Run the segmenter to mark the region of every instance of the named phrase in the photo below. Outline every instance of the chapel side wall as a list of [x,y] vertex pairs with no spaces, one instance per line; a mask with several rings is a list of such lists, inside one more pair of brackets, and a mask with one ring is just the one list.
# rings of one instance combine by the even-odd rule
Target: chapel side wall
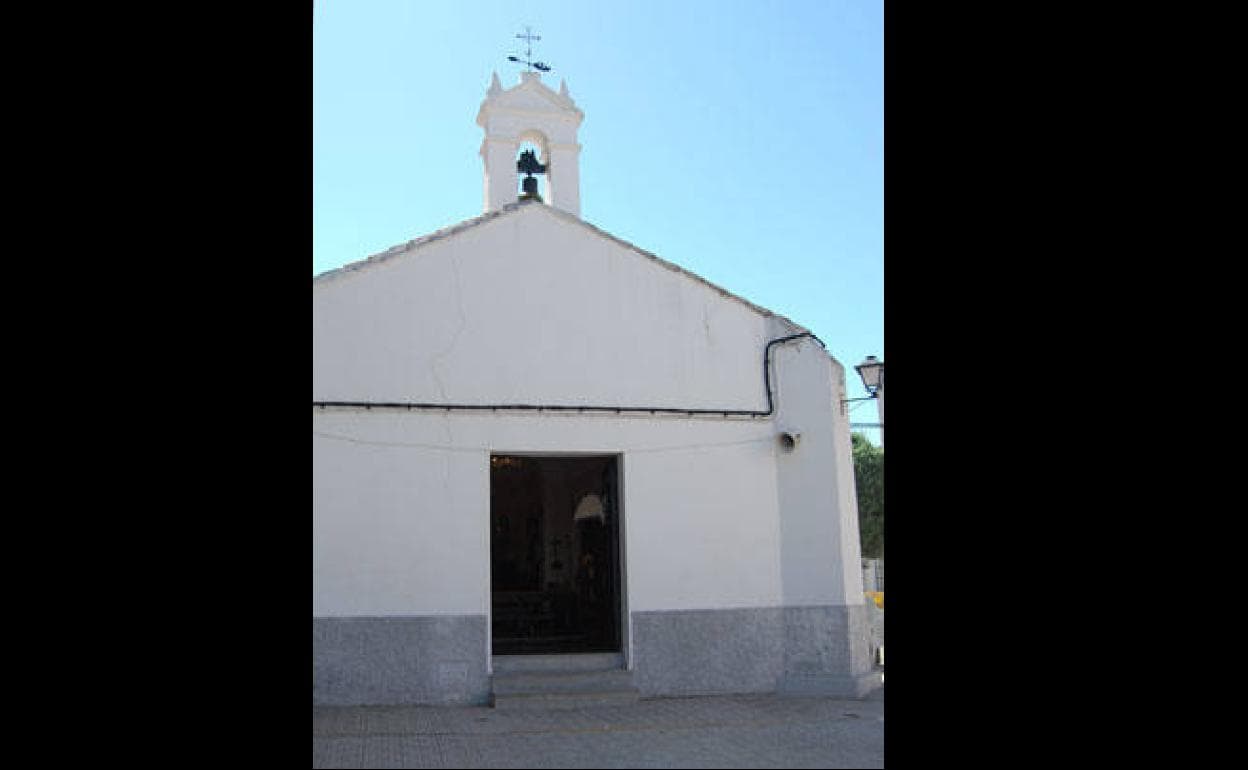
[[[771,374],[777,409],[765,447],[774,477],[775,501],[754,510],[769,519],[768,538],[736,544],[737,553],[768,550],[777,583],[775,600],[751,606],[748,601],[735,604],[726,595],[699,608],[694,602],[664,612],[642,611],[633,617],[639,687],[648,695],[684,695],[777,690],[857,697],[871,689],[866,618],[862,595],[856,507],[847,418],[839,407],[844,392],[843,369],[816,341],[805,337],[773,347]],[[737,568],[731,563],[698,565],[706,573],[724,579]],[[679,574],[665,574],[656,586],[666,583],[668,596],[680,596]],[[795,451],[782,451],[777,438],[782,431],[800,435]],[[774,321],[766,333],[769,340],[789,335],[792,331]],[[655,538],[662,528],[654,526],[638,538],[645,541]],[[741,527],[745,517],[725,520],[724,525]]]
[[845,392],[843,367],[811,340],[802,340],[780,347],[776,353],[777,429],[801,435],[796,450],[779,454],[777,464],[780,517],[780,561],[784,613],[783,672],[778,684],[782,690],[850,697],[864,695],[872,685],[869,652],[869,622],[862,590],[860,546],[848,419],[841,403]]

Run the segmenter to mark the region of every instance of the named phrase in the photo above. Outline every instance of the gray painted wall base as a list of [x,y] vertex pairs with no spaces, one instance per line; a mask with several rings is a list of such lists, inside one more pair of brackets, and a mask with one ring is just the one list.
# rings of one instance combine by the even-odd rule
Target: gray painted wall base
[[789,675],[782,679],[777,689],[780,694],[799,696],[822,696],[853,699],[865,697],[883,684],[879,671],[853,676],[831,675]]
[[851,607],[807,607],[785,608],[785,625],[786,641],[784,674],[776,686],[779,691],[793,694],[822,695],[851,698],[864,697],[872,688],[873,663],[870,656],[870,617],[865,604]]
[[633,664],[636,685],[644,696],[668,696],[766,692],[773,691],[783,670],[784,629],[782,608],[750,608],[746,609],[636,612],[632,615]]
[[865,696],[873,687],[868,618],[864,607],[819,606],[633,613],[634,680],[644,696],[669,696],[769,692],[829,695],[854,698]]
[[[632,682],[643,697],[775,692],[860,698],[879,684],[870,655],[869,620],[865,606],[818,606],[632,613]],[[464,615],[397,618],[314,618],[314,705],[411,704],[444,705],[490,703],[490,678],[486,671],[489,646],[486,615]]]
[[485,615],[392,618],[314,618],[314,676],[313,705],[420,704],[438,705],[463,704],[485,705],[489,700],[490,683],[486,670],[487,620]]

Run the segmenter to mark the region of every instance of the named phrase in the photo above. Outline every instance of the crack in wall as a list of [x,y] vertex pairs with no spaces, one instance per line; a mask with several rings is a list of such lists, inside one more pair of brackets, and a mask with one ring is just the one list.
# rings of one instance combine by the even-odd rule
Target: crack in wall
[[452,353],[468,323],[463,303],[462,285],[455,255],[451,254],[448,258],[452,275],[456,309],[459,322],[446,347],[434,353],[430,359],[430,373],[442,400],[447,400],[447,393],[444,381],[438,371],[438,367],[444,364],[444,360]]

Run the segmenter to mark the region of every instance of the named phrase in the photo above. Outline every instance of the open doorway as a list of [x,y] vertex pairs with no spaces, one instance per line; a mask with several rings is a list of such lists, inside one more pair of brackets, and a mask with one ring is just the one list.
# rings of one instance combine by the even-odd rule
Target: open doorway
[[566,457],[495,455],[491,456],[491,535],[492,651],[498,655],[609,652],[621,651],[620,614],[621,585],[618,502],[618,465],[616,456]]

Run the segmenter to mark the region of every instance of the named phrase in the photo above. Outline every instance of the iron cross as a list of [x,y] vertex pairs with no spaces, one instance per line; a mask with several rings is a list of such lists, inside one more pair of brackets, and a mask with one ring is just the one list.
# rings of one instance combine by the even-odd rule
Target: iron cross
[[526,41],[526,57],[531,60],[531,43],[534,41],[540,41],[542,37],[538,36],[532,35],[530,26],[526,25],[525,34],[517,34],[515,37]]

